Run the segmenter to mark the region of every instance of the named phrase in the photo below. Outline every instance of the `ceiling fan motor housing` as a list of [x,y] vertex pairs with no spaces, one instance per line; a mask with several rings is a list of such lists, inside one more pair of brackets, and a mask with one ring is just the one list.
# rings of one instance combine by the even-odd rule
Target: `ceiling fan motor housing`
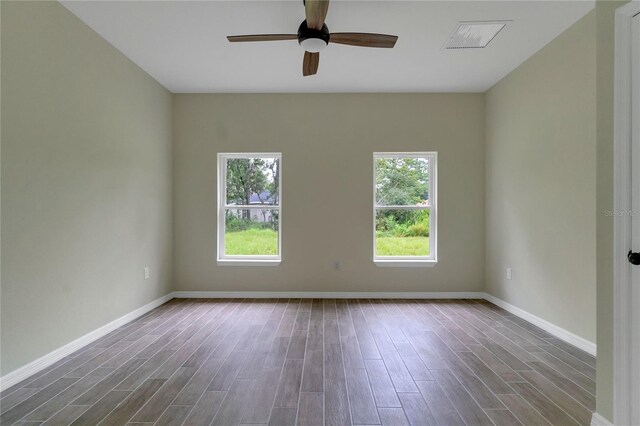
[[318,52],[328,45],[330,38],[330,34],[327,25],[324,23],[321,30],[312,29],[307,26],[306,20],[304,20],[299,27],[297,35],[299,44],[308,52]]

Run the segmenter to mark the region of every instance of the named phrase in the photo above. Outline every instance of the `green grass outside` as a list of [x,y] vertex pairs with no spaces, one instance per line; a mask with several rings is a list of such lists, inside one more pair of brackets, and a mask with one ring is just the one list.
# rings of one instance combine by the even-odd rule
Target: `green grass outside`
[[[251,229],[246,231],[228,232],[225,235],[226,255],[277,255],[278,249],[278,232],[268,229]],[[429,254],[429,237],[376,237],[376,254],[379,256],[425,256]]]
[[278,232],[270,229],[250,229],[245,231],[229,232],[225,233],[225,251],[227,255],[278,255]]
[[429,237],[376,237],[376,256],[425,256],[429,255]]

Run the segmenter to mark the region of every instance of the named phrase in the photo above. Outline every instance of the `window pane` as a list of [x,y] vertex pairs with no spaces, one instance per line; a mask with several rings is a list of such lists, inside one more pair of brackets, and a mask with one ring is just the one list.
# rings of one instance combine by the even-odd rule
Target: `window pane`
[[375,160],[376,192],[376,205],[381,206],[393,206],[428,205],[429,193],[428,195],[429,179],[428,174],[429,167],[428,158],[408,158],[378,158]]
[[279,191],[280,161],[276,158],[229,158],[226,160],[227,174],[226,188],[227,196],[227,205],[279,205]]
[[429,235],[430,227],[429,210],[376,210],[376,230],[375,234],[376,252],[376,256],[429,256],[430,252]]
[[278,210],[258,209],[225,209],[225,255],[278,255],[279,221]]

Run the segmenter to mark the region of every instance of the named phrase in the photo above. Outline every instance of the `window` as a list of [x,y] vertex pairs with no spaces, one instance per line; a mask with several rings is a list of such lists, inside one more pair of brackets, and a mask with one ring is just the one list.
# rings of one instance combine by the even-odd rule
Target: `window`
[[278,264],[281,258],[281,153],[255,153],[249,154],[219,153],[218,158],[218,262],[224,264],[261,264],[265,265]]
[[373,208],[374,248],[374,263],[383,266],[430,266],[436,264],[436,195],[437,155],[434,151],[422,153],[374,153],[374,204]]

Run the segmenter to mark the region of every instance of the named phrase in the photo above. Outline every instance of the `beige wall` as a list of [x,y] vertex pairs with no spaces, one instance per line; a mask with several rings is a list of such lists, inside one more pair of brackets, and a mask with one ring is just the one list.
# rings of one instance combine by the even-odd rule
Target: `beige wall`
[[[1,374],[5,374],[171,291],[171,94],[56,2],[2,2],[1,6],[2,120],[2,195]],[[143,280],[144,265],[151,267],[151,279]]]
[[[486,95],[486,216],[486,289],[490,294],[593,342],[596,338],[596,239],[595,190],[596,176],[595,71],[596,15],[592,11],[488,91]],[[506,280],[506,267],[512,267],[513,280]]]
[[[177,290],[251,291],[482,291],[484,272],[484,227],[483,156],[484,111],[482,94],[413,94],[237,95],[178,95],[174,97],[174,251],[175,285]],[[439,264],[432,268],[382,268],[372,263],[372,155],[374,151],[422,151],[438,151]],[[277,151],[283,154],[282,264],[276,267],[216,266],[216,153],[221,152],[260,152]],[[339,272],[333,269],[333,260],[341,263]]]

